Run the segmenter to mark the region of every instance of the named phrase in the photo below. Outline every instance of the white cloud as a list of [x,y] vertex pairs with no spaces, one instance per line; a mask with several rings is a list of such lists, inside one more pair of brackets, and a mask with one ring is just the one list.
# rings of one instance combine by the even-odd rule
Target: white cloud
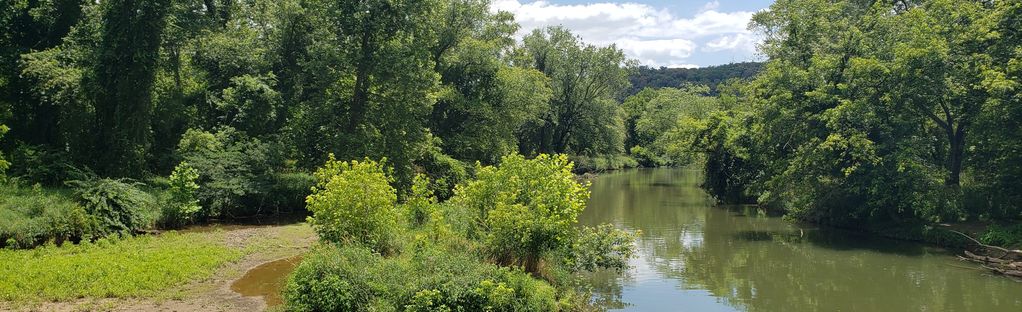
[[742,54],[752,54],[759,38],[746,29],[753,12],[718,12],[719,3],[715,1],[708,2],[690,18],[683,18],[673,15],[665,9],[638,3],[612,3],[608,2],[570,5],[553,4],[545,1],[523,2],[529,0],[493,0],[490,11],[507,11],[513,13],[522,27],[519,36],[529,33],[534,29],[549,26],[561,25],[571,30],[588,42],[601,45],[616,44],[630,56],[644,64],[653,66],[692,67],[692,55],[701,52],[714,52],[731,51]]
[[700,11],[709,11],[718,9],[720,5],[718,1],[712,1],[705,4]]
[[733,35],[724,35],[710,41],[706,42],[702,50],[708,52],[712,52],[730,50],[737,50],[751,52],[756,52],[756,44],[760,41],[758,37],[754,35],[742,33],[738,33]]

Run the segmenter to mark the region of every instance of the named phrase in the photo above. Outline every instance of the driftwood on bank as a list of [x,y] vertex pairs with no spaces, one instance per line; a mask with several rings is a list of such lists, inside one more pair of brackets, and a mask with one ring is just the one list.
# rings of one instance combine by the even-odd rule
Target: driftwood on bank
[[959,256],[960,259],[981,264],[982,267],[996,273],[1016,278],[1022,278],[1022,251],[1018,250],[1009,250],[1001,247],[988,245],[984,244],[973,238],[961,232],[950,230],[953,232],[963,236],[974,242],[977,246],[975,253],[968,250],[964,251],[964,256]]

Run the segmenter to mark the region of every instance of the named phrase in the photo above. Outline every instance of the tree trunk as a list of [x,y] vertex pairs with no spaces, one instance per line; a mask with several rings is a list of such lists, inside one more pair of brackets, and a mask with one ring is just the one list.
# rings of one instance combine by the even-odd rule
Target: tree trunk
[[349,112],[349,118],[348,131],[353,134],[361,124],[365,114],[368,101],[369,91],[369,75],[372,50],[369,46],[371,39],[371,34],[369,30],[364,30],[361,39],[361,55],[356,70],[356,78],[354,87],[352,100]]
[[963,160],[965,143],[964,132],[965,125],[959,124],[956,130],[952,132],[949,129],[948,133],[950,144],[950,149],[948,163],[949,175],[945,181],[945,186],[955,187],[959,187]]

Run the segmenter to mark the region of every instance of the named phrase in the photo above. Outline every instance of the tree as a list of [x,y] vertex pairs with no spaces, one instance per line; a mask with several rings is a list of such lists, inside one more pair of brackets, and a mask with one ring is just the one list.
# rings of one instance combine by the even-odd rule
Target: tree
[[394,168],[398,185],[403,189],[410,185],[413,175],[412,162],[420,157],[427,148],[428,131],[425,127],[427,117],[436,98],[438,78],[430,61],[430,47],[434,38],[428,27],[435,3],[425,0],[374,0],[370,1],[343,1],[331,2],[321,11],[332,32],[315,46],[317,60],[311,61],[308,67],[321,66],[329,71],[312,74],[324,88],[323,96],[306,104],[295,120],[292,133],[308,162],[315,162],[328,152],[347,158],[387,156]]
[[100,44],[96,53],[96,66],[90,74],[89,84],[96,86],[92,91],[91,99],[95,106],[96,117],[95,166],[101,173],[114,176],[139,176],[144,170],[150,144],[152,107],[151,97],[159,51],[169,0],[110,0],[101,2],[101,26]]
[[54,143],[59,141],[59,133],[55,131],[59,114],[55,111],[53,106],[40,103],[31,92],[32,81],[21,76],[22,68],[21,55],[35,51],[41,51],[61,45],[71,30],[85,15],[89,2],[84,0],[53,0],[49,1],[11,0],[0,6],[0,119],[6,120],[10,117],[9,124],[16,129],[12,134],[16,139],[36,144]]
[[988,48],[980,31],[980,19],[989,12],[983,3],[972,1],[952,1],[934,0],[912,9],[898,17],[905,30],[898,32],[903,36],[895,48],[893,75],[897,75],[898,88],[896,96],[907,104],[908,109],[929,119],[944,133],[947,147],[945,185],[956,188],[960,186],[963,163],[966,157],[966,137],[983,108],[987,94],[981,83],[983,79],[981,72],[992,65],[990,58],[985,52]]
[[546,152],[551,153],[574,153],[587,155],[614,154],[623,152],[624,131],[623,126],[623,114],[616,100],[628,86],[628,72],[633,63],[627,61],[622,51],[613,46],[599,47],[581,43],[579,38],[561,26],[535,30],[523,39],[522,51],[527,57],[528,65],[542,72],[549,77],[553,94],[548,111],[541,117],[544,123],[526,134],[528,139],[521,150],[526,153]]
[[991,58],[987,66],[983,68],[981,85],[990,96],[976,118],[977,121],[973,127],[975,134],[970,135],[969,155],[965,158],[971,162],[971,166],[965,166],[973,169],[976,174],[974,180],[986,205],[982,211],[990,217],[1001,218],[1017,218],[1022,212],[1022,193],[1016,185],[1022,177],[1022,140],[1022,94],[1022,49],[1018,48],[1022,45],[1022,3],[1015,1],[997,1],[993,13],[985,15],[981,33],[987,34],[984,38],[990,45],[988,52]]
[[703,86],[687,86],[681,89],[672,88],[648,89],[626,99],[623,105],[628,117],[626,121],[628,136],[626,147],[634,155],[641,158],[648,165],[654,166],[665,165],[683,165],[691,162],[697,154],[692,148],[694,132],[698,132],[701,127],[700,121],[706,119],[710,113],[718,109],[716,99],[706,96],[710,88]]

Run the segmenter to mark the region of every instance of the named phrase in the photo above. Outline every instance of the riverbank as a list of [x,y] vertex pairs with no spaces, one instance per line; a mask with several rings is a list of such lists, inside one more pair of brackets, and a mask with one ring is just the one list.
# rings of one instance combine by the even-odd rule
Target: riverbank
[[169,232],[158,235],[136,237],[84,247],[74,246],[50,247],[28,250],[3,251],[4,264],[0,265],[0,285],[20,285],[0,291],[0,310],[22,311],[260,311],[267,308],[261,297],[243,297],[230,289],[232,283],[250,269],[268,261],[303,254],[315,241],[316,235],[306,223],[289,225],[257,226],[203,227],[181,232]]

